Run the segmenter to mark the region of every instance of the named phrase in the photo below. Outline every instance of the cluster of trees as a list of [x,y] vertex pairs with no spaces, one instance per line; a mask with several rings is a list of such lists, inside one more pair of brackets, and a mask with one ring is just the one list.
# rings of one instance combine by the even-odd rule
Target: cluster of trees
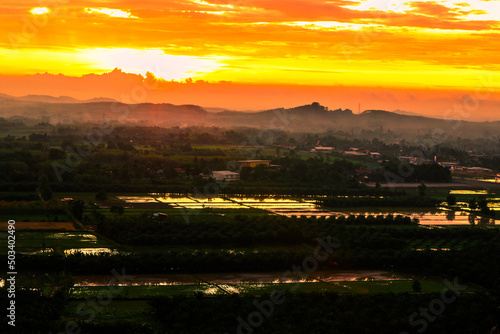
[[[339,242],[340,248],[335,253],[335,264],[329,262],[322,265],[344,268],[390,268],[402,270],[411,270],[437,275],[459,275],[465,279],[487,286],[500,286],[500,269],[496,264],[500,259],[500,251],[496,246],[500,240],[500,231],[496,229],[480,228],[473,226],[449,229],[427,229],[416,227],[401,228],[388,226],[378,226],[335,224],[322,219],[297,218],[289,222],[279,221],[258,221],[258,218],[246,218],[240,217],[238,221],[217,223],[221,228],[192,219],[190,224],[178,223],[156,223],[156,227],[148,222],[137,222],[118,219],[101,230],[103,234],[114,237],[121,242],[129,244],[190,245],[216,245],[220,247],[236,248],[254,243],[281,244],[295,245],[309,243],[313,248],[319,237],[330,237]],[[159,256],[142,255],[149,259],[132,260],[136,255],[125,256],[116,262],[122,261],[132,268],[138,266],[144,270],[155,268],[161,272],[170,272],[170,268],[191,268],[190,270],[228,271],[239,269],[250,271],[268,268],[280,269],[294,263],[283,258],[283,252],[249,254],[221,251],[204,253],[202,262],[192,259],[200,254],[188,253],[171,255],[170,261]],[[451,249],[442,251],[424,250],[416,250],[410,245],[424,241],[428,244],[438,243]],[[99,268],[99,261],[95,260],[88,266],[84,257],[79,257],[77,261],[84,261],[73,268]],[[296,254],[289,259],[299,259],[306,255],[291,248],[289,252]],[[252,256],[260,258],[253,265],[248,262]],[[149,269],[139,263],[151,265]]]
[[[74,275],[95,274],[107,275],[114,269],[118,270],[125,267],[127,272],[131,274],[162,274],[185,273],[234,272],[266,272],[289,269],[294,264],[301,263],[303,259],[311,254],[304,251],[237,251],[229,250],[190,251],[173,251],[138,253],[122,252],[115,254],[106,253],[92,254],[75,253],[65,257],[58,255],[37,255],[29,256],[19,255],[17,259],[20,267],[27,268],[34,271],[49,271],[53,272],[63,270]],[[329,263],[323,263],[322,268],[328,268]]]
[[0,193],[0,201],[35,201],[39,199],[39,195],[37,193],[33,192],[26,193],[12,192],[2,192],[4,193]]
[[400,160],[391,160],[384,164],[382,170],[372,175],[370,179],[374,181],[385,182],[429,182],[442,183],[451,181],[451,174],[450,170],[436,163],[411,164],[398,161]]
[[[481,157],[480,159],[481,165],[482,166],[486,168],[489,168],[493,170],[498,172],[499,170],[500,162],[500,158],[497,154],[497,156]],[[500,139],[499,141],[499,147],[500,145]]]
[[[445,312],[440,312],[438,319],[431,313],[427,315],[427,319],[422,315],[415,317],[413,322],[409,322],[409,316],[427,306],[432,300],[442,300],[439,293],[387,295],[339,295],[334,293],[286,294],[264,295],[259,297],[249,296],[220,296],[209,298],[190,298],[186,297],[156,298],[150,301],[154,321],[160,332],[190,333],[251,333],[258,330],[252,325],[259,324],[258,333],[288,334],[315,333],[350,334],[393,333],[420,333],[426,330],[433,333],[458,333],[463,334],[488,332],[498,322],[497,299],[487,294],[481,293],[462,295],[446,306]],[[269,304],[273,296],[278,304]],[[258,309],[256,305],[265,305]],[[269,314],[258,313],[267,311]],[[260,321],[258,314],[262,317]]]
[[166,222],[160,223],[148,216],[134,217],[118,217],[101,220],[97,227],[100,233],[121,243],[129,245],[217,245],[226,244],[249,245],[256,243],[267,243],[299,244],[304,242],[313,243],[318,236],[333,235],[337,232],[335,227],[345,225],[363,226],[378,225],[416,225],[418,221],[401,215],[395,216],[391,215],[383,216],[362,215],[345,217],[343,216],[324,218],[309,217],[291,218],[270,215],[254,216],[238,215],[233,219],[217,216],[194,215],[189,217],[189,225],[185,221],[183,216],[169,216]]
[[491,216],[495,217],[495,211],[491,209],[488,205],[488,201],[484,198],[480,198],[477,202],[475,198],[472,198],[468,203],[469,207],[472,211],[479,210],[480,213],[485,216]]
[[[191,192],[200,180],[190,180],[202,173],[227,169],[227,162],[250,158],[269,159],[282,168],[274,170],[263,168],[243,169],[238,187],[244,191],[248,188],[254,193],[261,187],[266,187],[271,193],[283,193],[287,191],[296,191],[318,193],[334,188],[349,189],[363,189],[353,176],[356,169],[368,161],[360,161],[359,165],[328,155],[320,154],[314,159],[302,160],[297,152],[310,149],[320,141],[322,145],[336,146],[340,149],[348,149],[353,146],[379,151],[392,162],[386,164],[383,171],[370,176],[373,181],[385,182],[387,173],[401,174],[399,170],[400,162],[395,159],[402,149],[414,149],[406,144],[387,144],[377,139],[349,139],[334,133],[318,134],[296,134],[274,131],[271,142],[253,142],[252,138],[257,137],[258,131],[254,129],[227,130],[215,128],[193,128],[118,127],[96,144],[91,146],[82,158],[81,163],[73,165],[64,174],[64,182],[60,182],[52,166],[55,162],[65,165],[68,154],[73,154],[72,158],[78,160],[73,153],[81,151],[80,143],[85,139],[81,134],[92,130],[92,125],[44,126],[43,132],[30,135],[28,140],[20,141],[11,136],[0,142],[0,191],[33,191],[38,188],[44,198],[50,198],[50,191],[98,191],[104,188],[109,191],[138,191],[159,190],[166,187],[172,187],[172,191]],[[408,182],[446,182],[450,180],[449,171],[435,164],[416,165],[410,176],[402,178]],[[276,154],[265,155],[260,148],[242,149],[237,145],[277,145]],[[233,149],[207,148],[195,148],[196,143],[234,145]],[[440,152],[459,156],[460,152],[450,149],[440,148]],[[283,147],[296,147],[291,150]]]
[[[342,183],[346,183],[349,175],[354,175],[356,167],[352,162],[344,160],[334,160],[330,162],[320,157],[303,160],[299,158],[287,157],[281,158],[273,159],[272,163],[281,166],[279,169],[273,170],[260,166],[253,168],[244,168],[241,172],[241,179],[252,182],[259,181],[266,181],[266,185],[280,184],[289,186],[292,185],[314,185],[318,184],[327,185],[332,185]],[[351,182],[351,188],[359,188],[358,182]]]
[[322,205],[329,207],[406,207],[410,206],[415,207],[435,207],[440,201],[433,198],[421,196],[393,196],[371,197],[364,196],[362,197],[356,197],[351,196],[347,197],[336,197],[322,198],[317,201]]
[[[457,229],[453,236],[464,242],[459,247],[448,250],[416,250],[409,246],[415,235],[423,239],[429,235],[416,228],[403,228],[382,229],[371,227],[354,227],[338,226],[334,240],[338,240],[340,245],[327,260],[318,263],[318,269],[387,269],[414,272],[424,275],[433,275],[453,278],[457,276],[462,280],[478,284],[492,291],[500,289],[500,269],[497,264],[500,260],[500,251],[497,246],[500,241],[500,233],[493,229]],[[17,259],[18,266],[35,271],[52,272],[63,271],[73,274],[109,274],[113,268],[117,270],[124,267],[133,274],[221,272],[255,272],[287,270],[299,264],[313,252],[314,244],[307,252],[303,247],[291,248],[287,251],[279,250],[233,250],[234,244],[218,250],[143,252],[133,253],[129,252],[114,254],[105,253],[94,255],[77,253],[66,257],[59,255],[19,255]],[[421,240],[432,240],[437,235],[430,233],[430,238]]]
[[[258,333],[289,334],[299,334],[313,331],[340,334],[398,333],[402,332],[415,333],[426,331],[434,333],[455,333],[459,334],[486,333],[499,322],[498,301],[500,296],[496,294],[478,292],[456,296],[451,291],[446,297],[452,299],[452,303],[445,303],[444,310],[433,308],[429,310],[427,305],[432,301],[441,301],[443,297],[441,293],[420,293],[356,295],[331,293],[292,293],[277,291],[272,294],[253,296],[228,295],[207,297],[199,294],[195,296],[156,297],[148,300],[149,305],[141,323],[126,321],[78,321],[70,327],[83,333],[108,333],[112,332],[129,334],[177,333],[181,334],[202,333],[252,333],[258,329]],[[58,296],[50,297],[42,296],[36,291],[18,291],[16,299],[21,307],[17,308],[16,333],[58,333],[67,330],[67,319],[63,317],[63,312],[70,306],[65,299]],[[6,287],[0,290],[0,298],[5,306],[9,303]],[[7,333],[12,329],[7,323],[5,316],[0,325],[0,331]],[[408,317],[416,312],[417,314],[411,322]]]
[[16,306],[15,313],[15,328],[7,323],[11,319],[6,315],[10,314],[10,310],[4,310],[9,306],[12,299],[8,297],[7,283],[5,287],[0,288],[0,302],[4,307],[2,319],[0,322],[0,333],[30,333],[37,334],[56,333],[59,329],[64,328],[65,322],[62,321],[62,315],[67,304],[66,296],[60,291],[56,291],[53,296],[43,296],[39,291],[27,289],[16,286],[15,297]]

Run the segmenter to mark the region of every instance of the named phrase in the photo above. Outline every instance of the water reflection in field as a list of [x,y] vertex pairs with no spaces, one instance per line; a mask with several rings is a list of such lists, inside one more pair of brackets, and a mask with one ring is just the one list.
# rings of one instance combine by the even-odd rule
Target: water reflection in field
[[449,193],[453,195],[486,195],[488,194],[488,190],[450,190]]
[[[276,272],[262,273],[220,273],[198,274],[194,275],[184,274],[148,275],[134,275],[132,280],[127,281],[126,285],[137,286],[187,285],[208,283],[220,285],[252,283],[252,284],[277,283],[316,282],[364,281],[372,281],[411,280],[408,277],[387,271],[377,270],[353,270],[351,271],[320,271],[312,273],[309,277],[305,278],[301,274]],[[75,286],[79,287],[92,286],[107,286],[110,282],[114,282],[113,276],[105,275],[88,275],[84,276],[74,276]]]
[[390,211],[375,210],[373,211],[343,211],[337,213],[345,216],[362,214],[366,216],[371,215],[376,216],[380,215],[384,216],[391,215],[395,216],[400,215],[418,219],[420,225],[495,225],[496,223],[495,219],[487,217],[480,217],[465,211],[457,211],[441,209],[435,209],[437,210],[432,210],[420,212],[410,210]]
[[216,197],[194,196],[177,196],[170,194],[157,194],[153,193],[148,197],[117,197],[129,204],[140,203],[164,203],[174,208],[185,209],[242,209],[249,208],[269,210],[274,209],[303,210],[316,209],[315,201],[311,200],[302,200],[280,197],[242,197],[238,196],[228,197]]
[[495,183],[500,184],[500,178],[492,178],[488,179],[478,179],[478,181],[488,182],[491,183]]
[[153,203],[157,203],[156,199],[152,197],[138,196],[117,196],[117,198],[129,204],[136,204]]
[[62,240],[76,240],[91,243],[96,243],[98,239],[97,238],[94,234],[73,232],[74,233],[68,232],[62,232],[60,233],[50,233],[45,235],[46,240],[47,239]]
[[34,251],[22,251],[18,252],[19,254],[28,255],[48,254],[49,254],[53,252],[53,249],[51,248],[45,248],[47,249],[42,249]]
[[[303,198],[283,197],[267,197],[233,196],[223,197],[219,196],[207,197],[201,195],[191,196],[152,193],[144,197],[118,197],[126,202],[137,203],[142,199],[147,203],[155,202],[165,204],[172,208],[183,209],[256,209],[265,210],[273,214],[290,217],[294,216],[317,217],[324,217],[324,218],[355,215],[376,216],[400,215],[418,219],[421,225],[467,225],[471,224],[484,225],[492,225],[496,224],[494,219],[478,217],[467,211],[468,203],[459,201],[456,206],[463,209],[459,211],[447,210],[445,203],[441,207],[434,209],[422,210],[411,208],[396,209],[391,208],[367,210],[363,209],[341,209],[333,211],[324,208],[316,204],[315,200]],[[479,190],[451,190],[449,194],[464,195],[476,195],[480,196],[487,195],[489,191]],[[492,202],[488,205],[494,210],[500,210],[499,198],[489,198]]]
[[64,250],[64,254],[67,255],[72,255],[80,253],[80,254],[87,255],[111,254],[116,254],[120,253],[116,250],[115,250],[108,248],[70,248],[72,249],[68,249]]
[[342,216],[347,217],[352,215],[357,216],[361,215],[366,216],[381,216],[386,217],[390,215],[394,216],[398,216],[398,215],[410,217],[412,219],[418,219],[420,225],[495,225],[497,220],[487,217],[481,217],[466,211],[455,211],[442,209],[438,209],[425,211],[400,210],[396,211],[388,209],[386,210],[379,209],[373,210],[350,210],[324,211],[319,209],[316,211],[311,210],[305,211],[272,210],[273,212],[290,217],[294,216],[298,217],[302,216],[309,217],[322,217],[326,218]]

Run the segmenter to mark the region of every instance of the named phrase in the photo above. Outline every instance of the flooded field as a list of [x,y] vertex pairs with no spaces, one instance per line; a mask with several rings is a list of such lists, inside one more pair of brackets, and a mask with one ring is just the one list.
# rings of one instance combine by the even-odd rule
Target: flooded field
[[175,196],[170,194],[162,195],[153,193],[148,196],[137,196],[133,197],[125,196],[116,197],[128,204],[146,204],[157,203],[164,204],[168,207],[183,209],[243,209],[248,208],[268,210],[314,210],[316,206],[315,202],[311,200],[306,200],[286,198],[278,197],[280,198],[261,197],[257,198],[251,197],[214,197],[192,196]]
[[[68,251],[74,249],[81,250],[85,253],[93,253],[97,250],[108,252],[106,249],[113,245],[110,242],[98,237],[92,233],[80,231],[75,231],[47,232],[43,231],[16,231],[16,252],[28,255],[45,254],[55,252],[60,254],[64,253],[68,255]],[[7,232],[0,232],[0,240],[7,240]],[[4,250],[0,250],[0,254]]]
[[492,183],[495,183],[500,184],[500,176],[499,178],[495,178],[483,179],[477,179],[480,181]]
[[[120,295],[129,298],[143,298],[147,296],[165,296],[184,295],[191,296],[197,293],[202,293],[206,295],[243,294],[259,295],[268,294],[277,290],[295,292],[323,292],[330,291],[340,293],[359,293],[408,292],[412,291],[412,277],[381,270],[353,270],[349,271],[327,271],[315,272],[305,278],[298,275],[286,274],[282,272],[262,273],[229,273],[186,275],[146,275],[128,276],[131,278],[125,284],[117,283],[113,276],[74,276],[75,285],[71,293],[73,297],[88,298],[94,296],[111,284],[121,286]],[[440,291],[444,288],[442,280],[431,279],[422,280],[423,291]]]
[[450,189],[449,194],[456,195],[486,195],[489,193],[488,190],[451,190]]
[[421,212],[410,210],[391,210],[355,211],[350,210],[337,212],[334,214],[341,214],[345,216],[362,214],[366,216],[371,215],[376,216],[380,215],[384,216],[391,215],[397,216],[398,215],[407,216],[413,219],[415,218],[419,220],[419,225],[470,225],[473,223],[476,225],[494,225],[498,223],[493,218],[480,217],[465,211],[453,211],[442,209],[437,209]]
[[[153,193],[143,197],[117,197],[129,204],[140,203],[158,203],[163,204],[170,208],[185,209],[253,209],[264,210],[270,213],[290,217],[294,216],[317,217],[329,217],[357,215],[374,216],[400,215],[418,219],[421,225],[468,225],[472,224],[481,225],[496,225],[496,220],[488,218],[483,218],[472,215],[466,209],[468,205],[466,202],[458,202],[457,205],[463,207],[463,211],[450,211],[444,206],[434,209],[422,210],[410,208],[386,208],[353,210],[352,208],[331,211],[316,204],[315,200],[304,198],[278,197],[256,197],[234,196],[209,198],[201,196],[177,196],[170,194],[157,194]],[[451,195],[465,195],[486,196],[490,193],[486,190],[450,190]],[[500,211],[500,198],[492,197],[487,200],[492,201],[489,205],[492,210]]]
[[117,196],[117,198],[129,204],[136,204],[134,203],[140,204],[151,203],[155,203],[159,202],[154,198],[152,197],[136,196]]
[[[134,275],[132,279],[127,282],[127,285],[135,286],[164,285],[187,285],[208,283],[213,284],[241,284],[250,283],[254,284],[275,283],[319,282],[363,281],[380,281],[403,280],[410,280],[410,278],[387,271],[369,270],[355,270],[351,271],[320,271],[312,273],[309,277],[305,278],[297,274],[292,273],[286,275],[282,272],[260,273],[233,273],[199,274],[194,275],[182,274],[154,275]],[[92,275],[88,276],[74,276],[75,286],[79,287],[92,286],[107,286],[110,282],[114,282],[113,276],[97,275]]]
[[116,254],[120,253],[116,250],[115,250],[108,248],[103,248],[96,247],[92,248],[72,248],[64,250],[64,254],[67,255],[72,255],[80,253],[80,254],[89,255],[110,254]]

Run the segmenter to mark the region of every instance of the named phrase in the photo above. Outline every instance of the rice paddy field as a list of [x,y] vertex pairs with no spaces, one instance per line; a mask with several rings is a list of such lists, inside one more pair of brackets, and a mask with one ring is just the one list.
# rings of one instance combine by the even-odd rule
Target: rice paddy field
[[[84,320],[89,317],[85,310],[96,311],[90,304],[86,303],[87,298],[102,296],[109,296],[108,291],[113,291],[113,298],[95,313],[96,319],[99,323],[116,321],[125,322],[139,321],[143,323],[149,321],[151,309],[147,299],[153,297],[161,296],[173,297],[181,295],[192,297],[201,293],[205,296],[213,296],[233,294],[256,296],[270,294],[277,290],[294,293],[321,292],[335,292],[341,294],[414,293],[412,287],[412,279],[398,280],[346,281],[322,282],[267,283],[214,284],[203,283],[197,284],[173,285],[151,285],[115,287],[111,290],[106,286],[82,287],[74,287],[70,293],[70,301],[64,316],[69,320]],[[448,288],[443,279],[437,278],[419,279],[422,289],[422,293],[439,292]],[[471,285],[466,288],[465,293],[470,293],[482,291],[481,287]]]
[[[308,293],[331,292],[342,294],[364,294],[415,293],[412,286],[415,278],[421,283],[421,293],[440,292],[447,287],[443,277],[424,277],[384,270],[341,270],[337,271],[316,271],[305,277],[295,274],[283,276],[283,272],[249,273],[216,273],[143,275],[137,275],[126,284],[109,287],[113,275],[88,275],[71,277],[72,286],[69,291],[69,303],[64,312],[65,320],[85,320],[85,300],[109,295],[109,291],[113,291],[111,300],[95,313],[98,323],[118,321],[134,323],[150,321],[149,297],[198,296],[219,296],[236,294],[244,296],[257,296],[268,295],[277,290],[290,293]],[[87,211],[95,210],[110,218],[118,214],[110,212],[110,207],[118,205],[124,207],[124,216],[150,215],[163,212],[167,217],[189,215],[216,215],[226,220],[238,214],[251,215],[268,215],[322,217],[360,215],[401,215],[418,219],[422,228],[450,228],[474,224],[491,227],[497,224],[496,220],[472,216],[465,208],[469,199],[483,197],[491,200],[490,207],[495,210],[500,209],[500,196],[494,192],[486,190],[434,189],[444,199],[450,194],[456,196],[459,207],[463,206],[463,210],[451,211],[444,205],[434,208],[392,207],[362,208],[327,208],[317,205],[314,198],[232,196],[208,197],[153,193],[145,194],[108,194],[108,200],[96,201],[94,193],[73,193],[55,194],[59,198],[69,197],[83,200],[90,207]],[[119,245],[101,236],[93,230],[75,225],[67,215],[60,215],[57,222],[53,217],[41,214],[35,215],[14,215],[8,219],[16,219],[16,252],[24,255],[53,254],[68,256],[78,253],[93,255],[104,253],[112,255],[119,252],[145,254],[152,252],[152,246],[139,246]],[[197,245],[154,245],[154,251],[159,253],[177,251],[194,254],[205,251],[220,251],[240,255],[267,251],[300,252],[312,254],[315,245],[305,244],[255,244],[244,247],[228,244],[219,247],[195,244]],[[479,241],[443,237],[435,239],[410,238],[403,249],[416,252],[449,252],[471,246],[480,246]],[[23,273],[19,278],[19,286],[40,288],[46,296],[53,292],[58,283],[43,273]],[[0,241],[7,240],[7,223],[0,223]],[[465,292],[483,291],[481,286],[470,285]],[[414,226],[393,226],[394,229],[417,228]],[[6,285],[4,275],[0,279],[0,286]],[[1,247],[0,254],[6,254],[7,248]],[[356,229],[356,226],[345,226],[349,228]],[[92,209],[92,203],[98,206]]]
[[[89,232],[83,231],[24,231],[20,230],[16,232],[16,252],[23,254],[35,254],[57,252],[61,254],[67,254],[79,251],[83,253],[95,253],[103,252],[107,253],[111,252],[110,247],[114,247],[115,245]],[[8,236],[7,232],[0,232],[0,240],[6,241]],[[5,254],[7,250],[6,246],[0,249],[0,254]]]
[[[258,295],[271,294],[273,291],[280,290],[284,292],[299,293],[316,292],[330,292],[354,294],[381,293],[397,293],[412,292],[412,280],[375,280],[371,281],[350,281],[316,282],[274,283],[251,283],[229,284],[216,284],[204,283],[194,284],[126,286],[115,288],[120,291],[117,295],[118,298],[145,298],[159,296],[170,296],[181,295],[192,296],[197,293],[202,293],[205,295],[221,295],[237,293],[243,295]],[[71,298],[90,298],[95,297],[108,287],[74,287],[71,292]],[[422,292],[438,292],[447,287],[446,286],[443,279],[427,279],[419,281],[422,287]],[[471,292],[480,288],[470,288]]]
[[[209,295],[229,293],[256,294],[269,293],[274,289],[292,292],[298,290],[318,291],[357,292],[361,291],[370,292],[363,285],[378,287],[385,290],[395,288],[405,291],[411,290],[411,284],[413,277],[403,274],[380,270],[352,270],[342,271],[318,271],[305,276],[293,273],[272,272],[260,273],[222,273],[200,274],[192,275],[188,274],[140,275],[132,276],[126,285],[120,285],[125,295],[137,297],[152,296],[156,293],[181,294],[200,292]],[[106,288],[113,279],[112,276],[97,275],[89,276],[74,276],[74,297],[90,296],[94,293]],[[442,279],[424,279],[426,291],[442,288]]]
[[[116,205],[124,207],[124,215],[133,215],[163,213],[169,216],[202,215],[210,215],[214,214],[230,217],[237,214],[254,215],[276,214],[290,217],[294,216],[319,217],[362,215],[386,216],[390,214],[408,216],[419,220],[420,225],[431,226],[452,226],[469,225],[498,226],[496,219],[478,217],[476,214],[471,215],[467,208],[467,204],[470,199],[484,198],[490,202],[489,207],[495,211],[500,211],[500,193],[494,190],[474,189],[463,189],[429,188],[427,191],[430,196],[440,198],[444,201],[449,194],[457,198],[457,207],[461,210],[449,210],[444,202],[440,207],[434,208],[417,208],[413,207],[401,208],[380,207],[376,208],[327,208],[317,205],[314,198],[302,197],[266,197],[230,196],[210,197],[152,193],[146,194],[109,194],[107,200],[101,201],[95,201],[95,194],[85,193],[76,193],[58,194],[59,198],[70,197],[88,202],[95,202],[99,207],[98,211],[107,216],[111,216],[110,208]],[[410,193],[416,189],[406,189]]]
[[[335,208],[325,208],[317,205],[314,199],[283,197],[215,197],[211,198],[191,196],[181,196],[153,194],[146,196],[116,196],[127,206],[131,206],[125,211],[137,212],[133,205],[150,205],[166,214],[176,214],[175,208],[184,214],[188,210],[198,210],[202,212],[207,212],[223,214],[227,213],[264,214],[275,214],[290,217],[294,216],[321,217],[360,215],[386,216],[390,214],[395,216],[400,215],[418,219],[421,225],[469,225],[473,223],[477,225],[497,225],[496,219],[487,219],[472,215],[466,208],[468,199],[484,197],[491,202],[489,205],[491,209],[496,211],[500,210],[500,198],[494,193],[490,193],[486,190],[447,190],[447,194],[456,196],[459,201],[457,205],[465,208],[459,211],[449,210],[445,205],[432,209],[427,208],[421,209],[412,207],[404,208],[359,208],[355,209]],[[148,212],[144,208],[142,212]]]
[[[324,208],[317,205],[312,198],[279,197],[256,197],[238,196],[216,197],[187,196],[172,194],[109,194],[108,199],[104,201],[95,201],[95,194],[85,193],[74,193],[56,194],[59,198],[70,197],[88,202],[95,202],[98,206],[98,211],[108,216],[116,215],[108,209],[113,205],[121,205],[125,207],[124,215],[149,215],[158,212],[171,216],[194,215],[217,215],[229,217],[239,214],[256,215],[311,216],[321,217],[359,215],[401,215],[418,219],[421,226],[449,227],[471,225],[498,226],[496,219],[474,216],[466,208],[468,199],[484,197],[491,201],[490,206],[493,210],[500,210],[500,197],[495,191],[476,189],[449,189],[443,194],[456,196],[458,203],[463,209],[456,211],[451,211],[444,206],[432,209],[404,208]],[[135,252],[148,252],[150,248],[141,246],[129,247],[119,247],[111,241],[100,237],[91,231],[77,230],[67,215],[58,216],[58,222],[41,213],[29,216],[15,215],[8,218],[16,220],[16,229],[17,251],[27,253],[50,252],[54,251],[68,255],[79,251],[86,254],[105,253],[115,253],[117,249]],[[413,240],[407,248],[417,250],[436,250],[459,249],[464,246],[461,240]],[[308,245],[294,246],[267,245],[263,246],[256,245],[251,249],[234,247],[235,251],[242,252],[275,249],[287,250],[310,249]],[[174,250],[195,251],[197,247],[174,247],[166,245],[156,247],[156,251],[170,251]],[[6,240],[7,221],[0,223],[0,240]],[[0,253],[5,253],[7,249],[1,249]]]

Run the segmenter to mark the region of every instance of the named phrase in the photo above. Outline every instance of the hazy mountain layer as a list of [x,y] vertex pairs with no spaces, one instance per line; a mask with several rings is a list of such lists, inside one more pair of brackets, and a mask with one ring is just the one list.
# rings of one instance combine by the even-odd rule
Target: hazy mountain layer
[[390,130],[404,135],[429,134],[437,138],[443,135],[450,137],[485,137],[494,136],[500,133],[500,122],[470,122],[455,120],[444,120],[420,116],[406,115],[380,110],[367,110],[360,114],[353,114],[351,110],[330,110],[318,103],[287,109],[276,109],[257,112],[224,111],[220,112],[208,112],[200,106],[144,103],[140,104],[127,104],[116,102],[82,102],[69,97],[31,96],[18,98],[0,94],[0,116],[6,118],[17,116],[53,123],[66,123],[96,121],[105,119],[123,122],[140,122],[147,125],[170,126],[190,126],[251,127],[299,132],[344,131],[348,133],[364,130]]

